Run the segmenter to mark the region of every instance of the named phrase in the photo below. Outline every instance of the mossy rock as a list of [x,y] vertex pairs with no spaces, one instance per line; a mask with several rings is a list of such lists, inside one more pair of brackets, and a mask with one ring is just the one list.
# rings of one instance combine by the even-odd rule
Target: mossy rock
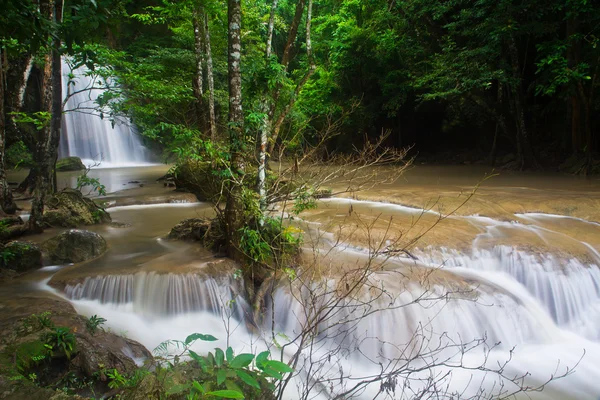
[[197,161],[193,160],[178,164],[173,173],[173,180],[176,186],[177,190],[191,192],[201,201],[209,201],[213,202],[217,201],[222,186],[221,181],[213,172],[210,162]]
[[39,245],[31,242],[23,241],[12,241],[0,247],[0,267],[18,272],[23,272],[42,267],[42,252]]
[[46,259],[51,263],[58,263],[58,264],[83,262],[97,257],[103,254],[107,249],[107,244],[103,237],[94,232],[72,229],[62,233],[51,239],[43,243],[42,247],[44,251]]
[[82,161],[79,157],[69,157],[58,160],[56,164],[56,171],[74,171],[85,170],[86,168]]
[[226,244],[226,240],[224,231],[222,225],[218,219],[202,218],[191,218],[182,221],[172,228],[168,235],[168,239],[174,239],[188,241],[200,242],[206,247],[218,251]]
[[77,190],[70,189],[66,189],[55,194],[48,199],[46,203],[46,210],[44,213],[44,221],[48,226],[74,228],[84,225],[91,225],[99,223],[107,223],[112,221],[110,214],[100,207],[90,199]]

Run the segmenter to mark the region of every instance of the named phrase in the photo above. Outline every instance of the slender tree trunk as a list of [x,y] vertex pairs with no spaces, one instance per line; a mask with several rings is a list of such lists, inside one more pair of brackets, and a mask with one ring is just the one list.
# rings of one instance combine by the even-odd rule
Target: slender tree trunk
[[[58,152],[62,128],[63,95],[62,90],[62,63],[60,49],[62,44],[58,33],[53,40],[52,63],[52,106],[51,129],[51,136],[48,155],[52,166],[52,191],[55,193],[57,189],[56,163],[58,158]],[[64,0],[55,0],[55,6],[54,14],[56,25],[62,24],[63,12],[63,8]]]
[[8,184],[6,177],[6,168],[5,151],[7,126],[5,113],[6,93],[7,82],[6,79],[6,69],[8,65],[6,51],[0,46],[0,186],[1,206],[3,211],[8,214],[13,214],[16,212],[17,208],[12,196],[12,192]]
[[192,19],[195,43],[194,47],[196,66],[196,72],[194,82],[194,93],[196,100],[196,105],[197,115],[199,119],[199,126],[203,133],[206,128],[206,123],[204,103],[204,81],[203,76],[204,54],[203,47],[204,35],[203,31],[204,27],[204,15],[201,7],[198,3],[194,9]]
[[204,32],[205,36],[204,40],[206,56],[207,77],[209,100],[209,119],[211,140],[215,141],[217,138],[217,130],[215,112],[214,87],[213,66],[210,37],[210,33],[208,20],[208,16],[205,12],[204,17]]
[[269,154],[273,153],[275,144],[276,144],[281,127],[295,103],[301,91],[310,78],[314,73],[316,69],[312,52],[311,32],[312,10],[313,0],[308,0],[306,24],[306,46],[307,56],[309,63],[309,68],[303,77],[297,85],[292,96],[285,107],[278,116],[274,123],[271,122],[270,128],[272,129],[270,142],[268,149]]
[[514,81],[512,85],[515,118],[517,134],[517,141],[518,155],[521,168],[528,168],[536,164],[526,124],[523,100],[522,81],[518,50],[515,39],[511,36],[508,44],[513,78]]
[[[271,131],[271,120],[269,117],[269,112],[270,108],[267,95],[264,92],[260,104],[260,110],[263,116],[261,125],[259,129],[258,154],[257,193],[258,191],[260,202],[260,210],[265,211],[267,206],[266,191],[266,178],[267,158],[268,138]],[[272,41],[274,29],[274,23],[278,0],[273,0],[271,7],[269,22],[268,26],[267,43],[265,49],[265,55],[266,63],[269,64],[272,50]]]
[[241,223],[242,206],[240,196],[241,187],[238,180],[243,174],[242,152],[243,148],[243,122],[241,68],[241,0],[228,0],[228,67],[229,89],[229,124],[230,166],[232,177],[228,187],[225,212],[225,224],[228,244],[227,248],[229,256],[235,259],[241,258],[238,246],[239,230]]
[[[570,96],[571,116],[571,148],[573,153],[575,154],[581,151],[583,143],[581,128],[581,103],[577,93]],[[567,49],[567,64],[570,69],[574,69],[579,64],[581,55],[581,46],[574,38],[578,31],[578,21],[574,14],[567,21],[567,39],[571,42],[569,47]]]

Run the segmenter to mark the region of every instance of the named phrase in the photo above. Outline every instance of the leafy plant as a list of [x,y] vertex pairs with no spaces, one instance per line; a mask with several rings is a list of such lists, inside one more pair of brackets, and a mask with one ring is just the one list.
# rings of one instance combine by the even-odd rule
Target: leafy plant
[[69,360],[75,348],[75,337],[73,333],[66,327],[56,327],[44,336],[44,341],[46,346],[52,354],[55,351],[59,351],[64,353]]
[[98,315],[92,315],[86,322],[86,327],[88,331],[92,334],[96,333],[98,328],[106,322],[107,320],[101,317],[96,316]]
[[106,191],[106,186],[101,184],[98,178],[91,178],[87,176],[87,172],[77,178],[76,189],[80,191],[85,187],[91,187],[89,194],[96,192],[101,196],[105,196],[107,192]]

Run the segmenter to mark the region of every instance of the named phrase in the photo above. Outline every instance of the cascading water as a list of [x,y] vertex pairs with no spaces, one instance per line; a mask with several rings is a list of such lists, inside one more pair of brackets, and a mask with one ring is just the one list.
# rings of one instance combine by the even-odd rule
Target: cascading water
[[229,280],[204,277],[194,274],[162,274],[141,272],[133,275],[111,275],[86,278],[83,282],[72,285],[67,285],[64,290],[67,297],[72,300],[93,300],[116,307],[129,307],[138,314],[149,317],[163,317],[195,312],[210,312],[216,315],[222,314],[227,310],[231,310],[231,316],[243,322],[248,311],[248,307],[245,301],[234,289],[235,285],[229,286]]
[[72,71],[68,62],[63,58],[63,94],[68,97],[66,104],[59,153],[60,157],[76,156],[82,159],[85,165],[94,165],[99,163],[98,167],[117,167],[146,165],[152,163],[152,157],[149,150],[145,148],[133,125],[121,117],[112,121],[97,111],[97,99],[106,93],[106,87],[100,84],[100,80],[89,74],[89,70],[84,65]]
[[[299,278],[300,286],[278,285],[266,297],[261,321],[251,321],[249,306],[234,288],[240,283],[231,274],[212,279],[204,275],[143,272],[130,275],[107,275],[86,278],[83,282],[66,286],[65,293],[81,314],[105,316],[110,327],[152,348],[167,339],[181,339],[194,332],[211,334],[222,340],[198,351],[207,351],[230,344],[238,351],[258,352],[274,343],[284,346],[284,359],[291,357],[299,345],[298,335],[310,328],[312,345],[304,348],[298,357],[296,384],[290,385],[284,399],[298,398],[295,387],[313,387],[315,398],[338,398],[361,379],[369,379],[391,365],[402,370],[396,377],[397,398],[410,399],[427,390],[433,381],[436,389],[422,398],[460,398],[487,398],[491,395],[518,390],[511,378],[527,374],[522,384],[536,387],[576,366],[575,373],[546,385],[543,391],[526,393],[523,398],[548,399],[597,399],[600,395],[600,354],[598,318],[600,314],[600,274],[598,254],[594,247],[539,225],[501,221],[480,217],[455,217],[476,225],[479,233],[474,239],[470,250],[428,248],[413,252],[421,262],[399,262],[410,266],[408,270],[393,263],[382,270],[374,270],[366,283],[341,302],[335,301],[337,295],[350,289],[352,281],[344,282],[340,276]],[[579,258],[560,251],[536,251],[532,248],[504,244],[506,238],[532,236],[545,245],[572,241],[572,248],[587,254]],[[368,203],[379,213],[415,215],[416,211],[400,206]],[[382,385],[378,382],[364,387],[357,398],[372,399],[378,395]],[[424,284],[415,271],[432,271],[430,285]],[[235,327],[233,334],[223,312],[231,309]],[[349,247],[356,254],[369,255],[358,245]],[[327,317],[310,326],[325,309]],[[444,280],[434,276],[442,264]],[[259,330],[247,329],[252,323],[259,325]],[[492,373],[504,365],[502,375]]]

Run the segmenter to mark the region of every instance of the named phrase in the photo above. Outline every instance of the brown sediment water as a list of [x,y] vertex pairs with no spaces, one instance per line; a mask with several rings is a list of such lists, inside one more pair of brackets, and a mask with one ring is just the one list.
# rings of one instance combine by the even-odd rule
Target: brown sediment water
[[[304,248],[298,263],[297,279],[324,285],[326,298],[350,291],[356,302],[389,309],[378,317],[356,305],[346,305],[338,323],[354,313],[367,315],[352,328],[365,331],[365,335],[400,345],[416,328],[426,326],[433,335],[445,332],[452,338],[472,338],[482,334],[508,348],[518,345],[525,350],[515,370],[521,373],[535,367],[537,380],[543,380],[556,356],[568,364],[584,342],[589,359],[580,365],[582,390],[575,398],[591,399],[600,394],[600,375],[595,364],[600,358],[600,190],[600,180],[553,174],[505,172],[485,180],[493,170],[478,166],[442,167],[416,165],[392,184],[378,185],[359,193],[346,193],[318,201],[316,209],[302,212],[293,223],[303,230]],[[150,346],[171,332],[181,338],[195,324],[180,319],[198,312],[217,313],[228,307],[234,311],[235,319],[250,321],[255,314],[236,271],[238,266],[195,245],[163,239],[172,227],[184,218],[215,215],[211,205],[197,202],[188,194],[178,193],[156,181],[168,167],[91,170],[109,190],[110,194],[96,200],[105,204],[117,224],[86,227],[104,236],[110,249],[102,256],[86,263],[37,272],[0,286],[0,298],[13,297],[23,290],[42,295],[38,281],[52,277],[52,285],[73,302],[80,312],[106,316],[122,328],[130,317],[139,325],[133,336]],[[306,288],[278,284],[265,302],[264,326],[275,326],[289,337],[302,326],[303,298]],[[365,339],[362,351],[372,357],[395,352],[380,345],[369,345]],[[352,285],[368,265],[370,277],[367,285],[352,291]],[[568,398],[570,384],[554,387],[549,398]],[[429,296],[420,307],[404,307],[425,291]],[[61,230],[53,229],[29,239],[40,243]],[[72,184],[76,174],[59,174],[59,183]],[[533,364],[531,354],[542,348],[543,356]],[[382,178],[391,171],[382,167],[376,174]],[[274,214],[288,211],[281,204]]]

